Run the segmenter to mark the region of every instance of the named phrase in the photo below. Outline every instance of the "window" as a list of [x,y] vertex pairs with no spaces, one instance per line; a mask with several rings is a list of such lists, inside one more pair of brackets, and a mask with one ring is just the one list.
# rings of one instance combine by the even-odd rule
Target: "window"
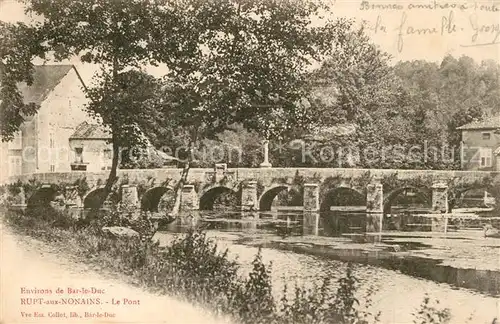
[[482,139],[485,140],[489,140],[491,137],[491,133],[487,132],[483,133],[482,134]]
[[103,159],[101,165],[101,170],[109,170],[111,169],[112,151],[111,149],[107,148],[106,147],[103,151]]
[[21,150],[22,148],[22,133],[23,132],[19,131],[15,133],[14,136],[13,140],[9,142],[8,149],[15,150]]
[[20,156],[9,156],[9,175],[12,176],[18,175],[22,174],[22,157]]
[[54,148],[55,147],[55,143],[54,134],[52,133],[50,133],[49,138],[49,142],[50,148]]
[[104,159],[109,160],[113,159],[112,158],[112,150],[107,148],[108,149],[104,149],[103,153]]
[[492,149],[490,148],[480,148],[479,150],[480,166],[483,167],[491,167],[492,165]]
[[76,147],[75,150],[75,163],[83,163],[83,147]]
[[50,167],[50,172],[55,172],[55,165],[51,164]]

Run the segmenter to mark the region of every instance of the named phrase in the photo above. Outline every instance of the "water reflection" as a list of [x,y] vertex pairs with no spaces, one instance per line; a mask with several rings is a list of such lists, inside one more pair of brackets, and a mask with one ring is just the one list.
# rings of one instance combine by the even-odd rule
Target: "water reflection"
[[[177,222],[169,225],[168,230],[176,232],[185,231],[185,227],[193,226],[210,230],[233,231],[250,231],[281,235],[285,233],[292,235],[311,235],[311,232],[304,234],[304,222],[309,222],[304,219],[304,213],[300,211],[275,210],[264,212],[216,211],[196,211],[181,216]],[[373,215],[362,212],[344,212],[328,211],[318,213],[317,235],[331,237],[338,237],[350,234],[361,234],[367,232],[367,222]],[[420,211],[416,215],[406,209],[401,212],[383,215],[382,228],[383,232],[424,232],[432,230],[433,217]],[[469,229],[481,229],[489,223],[495,227],[500,227],[500,217],[479,216],[475,217],[449,214],[447,231],[455,231]]]

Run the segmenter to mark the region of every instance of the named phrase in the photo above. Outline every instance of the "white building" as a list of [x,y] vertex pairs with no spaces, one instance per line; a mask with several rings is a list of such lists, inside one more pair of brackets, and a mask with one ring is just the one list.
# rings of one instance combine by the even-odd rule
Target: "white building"
[[[89,171],[106,169],[110,164],[109,155],[109,148],[104,138],[96,139],[96,134],[103,135],[96,125],[92,125],[93,120],[86,112],[84,108],[87,101],[83,88],[84,83],[74,65],[46,65],[35,67],[34,80],[33,85],[20,84],[19,88],[26,103],[33,102],[40,106],[36,115],[26,118],[12,142],[0,144],[0,182],[6,181],[9,177],[23,174],[53,172],[68,172],[75,168],[75,162],[84,162]],[[93,131],[83,132],[84,127]],[[97,149],[101,152],[91,152]]]

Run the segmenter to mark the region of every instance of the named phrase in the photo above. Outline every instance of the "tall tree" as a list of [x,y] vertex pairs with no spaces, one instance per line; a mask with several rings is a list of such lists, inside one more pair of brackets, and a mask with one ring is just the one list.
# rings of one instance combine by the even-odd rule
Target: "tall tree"
[[[112,131],[113,155],[113,164],[112,169],[116,170],[119,160],[124,157],[119,155],[125,153],[131,154],[137,149],[146,148],[151,144],[149,137],[153,137],[158,127],[162,127],[160,113],[158,109],[159,100],[158,93],[161,88],[161,81],[140,70],[130,70],[117,73],[114,77],[109,71],[103,71],[97,77],[98,83],[87,88],[86,92],[89,102],[86,107],[90,114]],[[126,148],[129,150],[120,150]]]
[[[284,132],[304,122],[305,111],[299,100],[305,96],[305,86],[308,66],[330,48],[332,40],[342,28],[344,22],[328,23],[320,27],[312,27],[309,20],[320,13],[319,7],[312,2],[271,0],[241,1],[232,0],[216,1],[188,1],[184,15],[191,18],[187,28],[197,32],[191,34],[193,48],[192,55],[181,66],[173,67],[168,76],[168,84],[165,89],[166,102],[163,109],[174,123],[175,128],[183,129],[188,135],[188,146],[193,152],[201,139],[210,138],[219,133],[229,129],[235,124],[240,124],[247,129],[256,131],[265,138],[278,137]],[[186,182],[193,154],[188,154],[180,183]],[[177,212],[180,202],[178,194],[173,213]]]
[[[399,82],[389,64],[390,56],[373,43],[362,28],[355,29],[347,24],[341,38],[335,42],[332,54],[328,56],[319,69],[312,73],[310,86],[311,90],[309,98],[312,108],[316,113],[312,124],[317,126],[318,140],[337,145],[337,149],[344,148],[352,148],[352,152],[361,151],[370,146],[382,145],[390,136],[382,131],[387,129],[385,122],[394,121],[399,113],[395,108],[398,97]],[[329,127],[333,125],[352,126],[345,129],[355,128],[355,132],[345,132],[339,127]],[[327,163],[322,163],[323,166],[333,166],[334,159],[326,156]],[[351,161],[351,165],[366,165],[366,161]],[[396,132],[398,128],[392,127],[391,131]],[[337,159],[343,158],[338,154]]]
[[[33,114],[38,109],[32,105],[20,105],[21,98],[16,88],[15,82],[30,81],[32,69],[31,60],[37,56],[42,57],[48,54],[52,56],[58,61],[77,57],[83,62],[97,64],[103,72],[96,76],[94,85],[85,91],[91,102],[87,107],[92,114],[99,115],[104,126],[108,127],[112,134],[113,157],[111,170],[105,186],[105,193],[101,198],[103,203],[117,178],[117,172],[120,148],[124,145],[135,144],[144,132],[139,116],[145,115],[133,110],[146,103],[137,100],[130,106],[124,105],[123,93],[139,84],[133,84],[131,88],[127,83],[131,81],[139,81],[133,78],[138,74],[132,74],[126,71],[134,70],[138,71],[142,65],[159,63],[153,52],[159,49],[152,45],[151,35],[161,8],[152,1],[144,0],[131,1],[119,0],[115,1],[81,0],[25,0],[26,12],[37,16],[36,22],[28,26],[23,24],[7,26],[12,38],[0,43],[0,52],[6,77],[9,82],[3,88],[2,98],[13,98],[8,101],[2,100],[3,110],[8,112],[7,124],[2,126],[2,138],[8,140],[23,121],[20,117],[27,112]],[[163,56],[167,53],[173,57],[181,57],[182,39],[177,37],[177,42],[161,49]],[[15,78],[10,76],[20,62],[24,68]],[[166,18],[169,14],[176,15],[173,10],[162,10],[162,16]],[[163,22],[165,28],[168,22],[175,21],[174,17]],[[166,28],[171,31],[170,38],[174,39],[175,32],[170,28]],[[20,45],[11,48],[12,43]],[[19,56],[23,61],[18,62]]]
[[[113,159],[112,168],[106,183],[104,201],[117,177],[118,155],[121,146],[148,131],[152,126],[137,119],[144,115],[133,116],[135,111],[122,105],[133,97],[122,93],[131,90],[126,85],[135,75],[126,72],[137,69],[146,64],[163,64],[168,68],[167,83],[160,92],[164,99],[159,107],[158,120],[185,133],[190,148],[201,139],[225,130],[232,124],[240,123],[249,129],[260,130],[271,121],[269,116],[275,116],[277,121],[286,121],[286,125],[294,124],[304,117],[300,105],[295,104],[303,95],[306,70],[311,61],[330,48],[331,39],[341,30],[342,24],[327,23],[317,27],[311,26],[311,19],[323,9],[313,2],[293,0],[156,0],[25,0],[27,11],[40,17],[38,23],[14,35],[20,38],[36,34],[37,51],[23,49],[22,53],[27,57],[52,53],[57,60],[79,57],[81,61],[100,65],[103,71],[94,87],[86,92],[92,101],[87,108],[102,117],[102,123],[112,131]],[[16,61],[7,58],[16,54],[10,53],[2,57],[12,71]],[[189,168],[189,158],[178,187],[186,181]],[[144,102],[136,101],[132,107],[144,106]],[[8,105],[9,109],[21,112],[17,106]],[[272,127],[278,133],[282,127]],[[173,214],[178,210],[178,200]],[[257,121],[266,120],[265,125]],[[2,47],[0,53],[7,51]],[[153,127],[160,128],[156,122]]]

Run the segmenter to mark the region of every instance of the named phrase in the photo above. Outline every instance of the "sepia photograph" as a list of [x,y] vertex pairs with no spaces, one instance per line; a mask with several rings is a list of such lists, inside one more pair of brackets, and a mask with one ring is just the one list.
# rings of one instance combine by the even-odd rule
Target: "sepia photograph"
[[499,324],[500,313],[500,0],[0,0],[0,324]]

